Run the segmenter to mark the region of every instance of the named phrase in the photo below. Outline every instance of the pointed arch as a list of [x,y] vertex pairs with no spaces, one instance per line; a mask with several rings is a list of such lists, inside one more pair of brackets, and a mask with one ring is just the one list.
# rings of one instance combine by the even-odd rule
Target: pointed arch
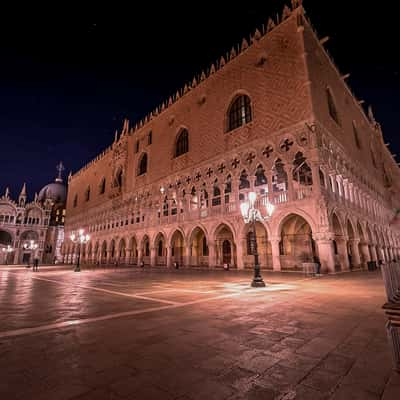
[[279,157],[275,162],[272,168],[272,191],[275,192],[285,192],[287,191],[288,183],[288,178],[284,163],[283,162]]
[[248,123],[252,120],[252,110],[250,97],[244,94],[238,94],[233,100],[228,110],[227,117],[227,132],[231,131],[239,127]]
[[337,110],[336,104],[333,95],[332,90],[328,87],[326,87],[326,94],[328,109],[330,117],[339,125],[340,125],[340,121],[339,116]]
[[124,238],[121,238],[119,242],[118,249],[118,256],[117,254],[118,261],[124,263],[126,258],[126,242]]
[[209,266],[209,260],[208,258],[209,254],[208,239],[205,231],[201,226],[197,226],[192,229],[189,237],[190,259],[190,265],[197,266]]
[[259,164],[256,168],[255,175],[255,179],[254,186],[260,186],[267,185],[268,181],[266,176],[265,174],[265,170],[262,164]]
[[105,193],[106,187],[106,178],[104,177],[100,180],[99,189],[99,193],[100,195]]
[[290,213],[283,218],[280,225],[280,243],[279,247],[280,251],[280,256],[282,268],[286,269],[295,268],[301,268],[304,261],[312,261],[317,252],[317,250],[313,238],[313,233],[311,225],[305,218],[295,213]]
[[292,177],[293,175],[293,181],[300,185],[309,186],[313,184],[313,180],[312,173],[311,169],[307,162],[306,158],[302,152],[297,152],[294,159],[293,164]]
[[137,174],[139,176],[146,174],[148,169],[148,158],[147,153],[143,153],[140,158],[138,163],[138,167]]
[[90,199],[90,185],[88,185],[85,192],[85,200],[87,203]]
[[216,244],[215,249],[216,255],[215,253],[216,266],[223,266],[224,264],[228,264],[233,267],[237,267],[237,259],[236,248],[235,233],[231,226],[225,222],[221,222],[214,230],[214,240]]
[[247,189],[250,188],[250,182],[248,179],[248,175],[245,169],[243,169],[240,175],[239,180],[239,190]]
[[188,129],[184,128],[179,131],[177,136],[176,139],[174,149],[174,157],[178,157],[184,154],[186,154],[189,150],[189,134]]

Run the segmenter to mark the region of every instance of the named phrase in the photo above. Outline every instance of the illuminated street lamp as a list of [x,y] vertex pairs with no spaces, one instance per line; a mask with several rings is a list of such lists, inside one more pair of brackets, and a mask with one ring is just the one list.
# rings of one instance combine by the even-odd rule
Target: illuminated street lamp
[[14,251],[13,247],[10,245],[6,245],[8,246],[4,248],[3,246],[2,251],[5,257],[5,264],[7,264],[8,254]]
[[30,241],[23,244],[23,248],[27,250],[36,250],[38,248],[38,244],[33,240],[28,240]]
[[74,232],[71,233],[70,238],[71,240],[74,244],[78,244],[78,253],[77,262],[76,266],[74,270],[76,272],[80,272],[80,249],[82,244],[86,244],[90,239],[90,236],[87,234],[85,234],[83,229],[79,229],[78,234]]
[[257,196],[255,192],[250,192],[248,195],[248,201],[241,203],[240,207],[241,213],[246,224],[249,223],[251,227],[250,242],[250,248],[251,252],[254,256],[254,276],[253,280],[251,284],[252,287],[265,287],[265,283],[261,275],[260,270],[257,247],[256,230],[256,221],[261,222],[270,218],[274,210],[275,206],[267,200],[266,210],[267,214],[265,217],[262,216],[260,210],[254,207]]

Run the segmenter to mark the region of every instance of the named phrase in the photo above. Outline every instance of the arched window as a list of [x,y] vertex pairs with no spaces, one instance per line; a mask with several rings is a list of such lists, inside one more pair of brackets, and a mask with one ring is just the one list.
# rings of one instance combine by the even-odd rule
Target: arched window
[[139,176],[145,174],[147,171],[147,155],[145,152],[141,157],[139,163],[138,174]]
[[295,157],[295,159],[293,163],[293,180],[297,182],[302,185],[312,185],[312,173],[311,169],[308,164],[307,165],[306,159],[301,152],[298,152]]
[[182,129],[184,130],[181,130],[176,141],[175,150],[175,157],[178,157],[188,152],[189,148],[189,143],[188,132],[186,129]]
[[320,168],[319,170],[320,186],[323,187],[325,187],[325,178],[324,174]]
[[337,110],[332,93],[330,89],[328,88],[326,88],[326,92],[328,107],[329,113],[332,119],[339,125],[340,125],[340,121],[339,119]]
[[165,197],[163,203],[163,216],[168,216],[169,212],[169,206],[167,197]]
[[[200,208],[207,208],[208,206],[208,194],[205,188],[202,188],[200,191]],[[204,184],[203,186],[205,186]]]
[[213,188],[213,195],[212,202],[212,206],[216,206],[221,205],[221,192],[218,186],[218,182],[219,181],[215,180]]
[[90,186],[88,186],[85,192],[85,200],[87,203],[90,199]]
[[256,177],[254,186],[255,185],[256,186],[266,185],[267,183],[267,178],[265,175],[265,171],[262,165],[260,163],[257,168],[255,174]]
[[75,195],[73,201],[73,206],[74,208],[77,207],[78,201],[78,197],[79,196]]
[[288,183],[288,179],[287,174],[285,170],[285,167],[281,159],[277,159],[272,169],[272,186],[273,192],[277,192],[286,191],[287,189]]
[[241,172],[239,186],[239,190],[246,189],[246,188],[250,188],[250,183],[248,179],[248,176],[245,170],[244,170]]
[[361,149],[361,143],[360,143],[358,131],[356,127],[354,121],[353,123],[353,132],[355,143],[358,149]]
[[252,116],[250,98],[245,95],[239,95],[234,101],[230,107],[228,113],[228,131],[233,130],[243,125],[244,125],[252,120]]
[[106,179],[103,177],[100,183],[99,192],[100,194],[104,194],[105,193],[106,183]]
[[158,256],[161,257],[163,256],[163,243],[161,239],[158,243]]
[[121,168],[120,171],[119,169],[116,175],[116,186],[120,188],[122,187],[122,182],[123,172]]

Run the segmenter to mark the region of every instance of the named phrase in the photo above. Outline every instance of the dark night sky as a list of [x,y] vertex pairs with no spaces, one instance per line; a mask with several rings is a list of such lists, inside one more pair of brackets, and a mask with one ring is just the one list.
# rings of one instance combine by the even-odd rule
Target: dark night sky
[[[51,7],[38,6],[28,9],[19,4],[20,10],[2,11],[0,51],[0,132],[2,141],[0,161],[0,194],[9,185],[13,196],[17,196],[23,181],[27,182],[30,197],[44,185],[53,180],[56,174],[55,165],[62,159],[66,167],[65,176],[71,169],[74,173],[112,142],[115,129],[120,129],[124,116],[134,121],[148,112],[215,60],[277,12],[281,13],[284,2],[280,0],[243,2],[239,7],[232,2],[212,8],[213,2],[186,2],[184,7],[177,3],[167,2],[160,6],[153,2],[147,2],[139,8],[135,1],[120,6],[116,1],[83,9],[68,2],[53,2]],[[308,14],[320,37],[327,35],[331,37],[326,46],[342,73],[351,73],[349,83],[358,98],[373,106],[376,118],[382,125],[386,142],[390,142],[391,151],[400,155],[400,140],[398,136],[396,116],[400,116],[400,63],[398,57],[398,30],[397,13],[384,2],[374,2],[374,6],[362,6],[365,2],[306,0],[304,4]],[[349,3],[358,3],[359,9]]]

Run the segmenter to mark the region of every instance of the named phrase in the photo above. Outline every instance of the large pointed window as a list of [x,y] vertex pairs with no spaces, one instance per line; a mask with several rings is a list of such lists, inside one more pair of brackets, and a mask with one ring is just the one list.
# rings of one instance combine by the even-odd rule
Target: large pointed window
[[100,183],[99,192],[100,194],[104,194],[105,193],[106,185],[106,179],[104,178],[103,177]]
[[252,120],[252,113],[250,99],[247,95],[239,95],[234,101],[230,107],[228,113],[228,131],[233,130],[243,125],[244,125]]
[[88,186],[85,192],[85,200],[87,203],[90,199],[90,186]]
[[145,152],[141,157],[139,163],[138,171],[138,175],[142,175],[146,173],[147,171],[147,155]]
[[176,142],[175,149],[175,157],[178,157],[188,152],[189,150],[189,135],[187,130],[185,129],[184,129],[179,132]]
[[339,125],[340,125],[340,122],[337,110],[333,96],[331,90],[328,88],[326,88],[326,92],[328,107],[329,113],[332,119]]

